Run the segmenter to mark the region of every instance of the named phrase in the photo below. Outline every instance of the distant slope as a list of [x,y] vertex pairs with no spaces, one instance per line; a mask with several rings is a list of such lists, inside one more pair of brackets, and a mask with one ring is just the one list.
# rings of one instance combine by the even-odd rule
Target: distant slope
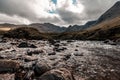
[[119,38],[120,38],[120,18],[118,17],[119,18],[115,18],[111,20],[103,22],[102,23],[97,25],[94,27],[88,29],[82,32],[79,32],[76,36],[75,38],[78,39],[82,39],[97,40],[104,40],[108,39],[115,40]]
[[56,26],[56,25],[49,23],[39,24],[41,23],[36,23],[28,25],[17,25],[6,23],[4,24],[0,24],[0,30],[9,30],[13,28],[26,27],[30,27],[37,28],[40,32],[47,33],[55,33],[53,32],[57,33],[60,33],[65,31],[67,29],[64,27]]
[[35,24],[31,24],[28,26],[36,28],[41,32],[52,33],[50,32],[60,33],[65,31],[67,29],[64,27],[62,27],[54,25],[50,23],[46,23],[42,24],[38,23],[33,23]]
[[90,27],[96,23],[96,21],[90,21],[88,22],[84,25],[77,25],[69,26],[66,30],[65,32],[69,32],[78,31],[86,29]]

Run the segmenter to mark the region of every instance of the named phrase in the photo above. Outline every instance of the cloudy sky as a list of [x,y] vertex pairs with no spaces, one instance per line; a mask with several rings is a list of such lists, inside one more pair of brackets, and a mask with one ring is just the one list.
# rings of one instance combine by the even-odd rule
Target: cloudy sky
[[23,24],[38,23],[45,23],[47,22],[59,25],[64,25],[64,26],[76,24],[84,24],[86,22],[90,20],[94,20],[96,19],[108,9],[118,0],[0,0],[0,23],[6,23]]

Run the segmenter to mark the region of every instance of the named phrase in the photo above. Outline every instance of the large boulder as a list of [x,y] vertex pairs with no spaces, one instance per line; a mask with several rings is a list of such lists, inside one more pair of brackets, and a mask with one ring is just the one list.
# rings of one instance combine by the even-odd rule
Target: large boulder
[[8,73],[6,72],[12,73],[17,71],[20,67],[20,63],[18,61],[10,60],[0,60],[0,73]]
[[34,71],[36,76],[40,76],[51,69],[51,66],[46,63],[42,62],[37,62],[39,63],[36,63],[34,67]]
[[73,76],[70,71],[64,68],[59,68],[61,69],[54,69],[47,72],[42,75],[38,80],[75,80]]

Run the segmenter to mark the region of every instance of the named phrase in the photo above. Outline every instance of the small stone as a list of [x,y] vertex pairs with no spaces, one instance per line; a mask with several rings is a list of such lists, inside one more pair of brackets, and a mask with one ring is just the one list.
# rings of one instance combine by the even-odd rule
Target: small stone
[[51,39],[48,40],[51,45],[54,45],[56,43],[55,40]]
[[116,45],[116,43],[110,40],[105,40],[104,43],[112,45]]
[[25,62],[35,61],[38,60],[37,58],[29,56],[25,56],[24,59]]
[[29,44],[26,42],[22,42],[17,46],[20,48],[36,48],[38,47],[32,44]]
[[69,59],[71,56],[71,54],[68,54],[64,55],[63,61],[64,59],[65,61]]
[[83,53],[74,53],[75,56],[83,56]]
[[75,49],[75,51],[78,51],[78,49]]
[[56,53],[54,52],[50,52],[52,53],[48,53],[48,55],[56,55]]
[[56,47],[52,49],[54,50],[52,51],[60,52],[66,50],[68,48],[62,47],[58,47],[60,48]]
[[0,55],[0,59],[4,59],[8,56],[5,55]]
[[60,46],[60,44],[56,44],[53,46],[58,47]]
[[17,43],[9,43],[12,45],[17,45]]
[[4,50],[2,49],[4,48],[0,48],[0,51]]
[[35,50],[33,51],[27,51],[27,55],[32,56],[32,54],[36,54],[36,55],[41,53],[45,53],[44,52],[43,50]]
[[67,41],[68,43],[75,42],[73,40],[69,40]]
[[24,48],[29,47],[28,43],[26,42],[22,42],[17,46],[20,48]]
[[31,43],[30,48],[37,48],[37,46],[36,46],[32,44]]

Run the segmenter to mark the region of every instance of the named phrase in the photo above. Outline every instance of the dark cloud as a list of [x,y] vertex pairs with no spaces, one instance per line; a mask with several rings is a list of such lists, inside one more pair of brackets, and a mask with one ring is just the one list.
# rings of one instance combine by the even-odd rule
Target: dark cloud
[[80,17],[78,16],[81,16],[77,14],[77,16],[75,13],[61,9],[58,9],[58,12],[62,19],[63,20],[67,23],[73,23],[78,22],[79,19],[80,21]]
[[[0,18],[1,16],[0,22],[20,23],[31,22],[48,22],[62,25],[77,24],[82,24],[86,22],[86,21],[93,20],[97,19],[102,14],[111,7],[112,7],[117,0],[75,0],[76,1],[75,4],[71,4],[73,3],[72,1],[74,0],[63,0],[59,0],[59,2],[61,1],[61,3],[58,4],[58,0],[54,6],[54,3],[51,3],[51,0],[18,0],[0,0]],[[77,4],[81,4],[84,8],[84,9],[81,13],[79,10],[81,9],[74,9],[76,8],[80,8],[82,7],[77,7]],[[49,13],[49,10],[54,10],[54,12],[53,13]],[[61,4],[61,7],[59,7],[57,6]],[[65,2],[65,4],[62,3]],[[49,8],[51,9],[48,9]]]
[[[35,14],[36,13],[32,12],[32,9],[28,7],[30,7],[30,0],[23,0],[25,1],[17,0],[0,0],[0,12],[8,15],[13,16],[15,15],[19,16],[33,20],[35,18]],[[31,6],[32,6],[32,5],[31,4]]]

